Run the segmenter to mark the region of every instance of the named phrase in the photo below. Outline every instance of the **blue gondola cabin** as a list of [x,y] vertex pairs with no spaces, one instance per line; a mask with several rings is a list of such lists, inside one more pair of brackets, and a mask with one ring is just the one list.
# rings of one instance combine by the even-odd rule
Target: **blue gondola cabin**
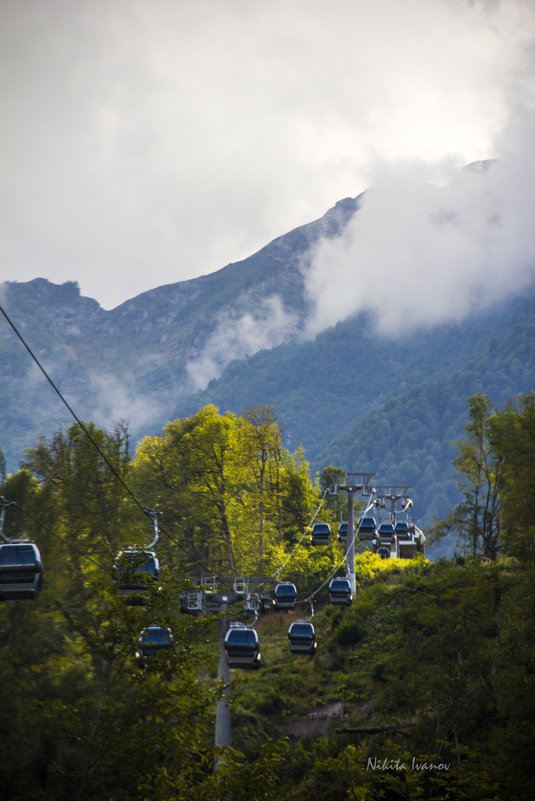
[[35,543],[27,542],[12,542],[0,545],[0,600],[36,599],[43,586],[43,569],[39,551]]
[[365,517],[367,516],[359,518],[357,526],[358,536],[361,541],[371,541],[375,537],[376,529],[376,521],[374,517]]
[[350,581],[346,578],[338,577],[340,578],[333,578],[329,584],[329,599],[332,604],[345,605],[350,605],[352,601],[352,595]]
[[311,537],[311,541],[313,545],[324,545],[329,544],[331,535],[331,530],[329,524],[320,522],[314,524],[312,530]]
[[126,550],[117,556],[114,567],[114,573],[119,586],[119,596],[131,605],[143,605],[143,591],[147,591],[153,582],[159,578],[159,563],[155,553],[147,550]]
[[408,523],[405,521],[398,521],[395,525],[395,533],[398,540],[412,540],[412,533]]
[[316,650],[317,644],[315,636],[314,626],[310,622],[304,621],[295,621],[289,626],[288,636],[290,651],[297,654],[313,655]]
[[231,668],[256,669],[260,667],[262,660],[257,632],[254,629],[246,627],[231,627],[228,630],[224,642],[224,648],[226,653],[228,666]]
[[143,629],[138,640],[135,656],[136,661],[142,666],[145,666],[146,660],[153,658],[163,652],[167,652],[174,649],[174,642],[172,634],[169,628],[165,628],[158,625],[151,625]]
[[377,531],[378,541],[380,545],[389,545],[395,541],[395,531],[393,523],[381,523]]
[[281,582],[276,585],[274,592],[274,598],[273,602],[276,609],[284,609],[286,608],[291,609],[295,607],[297,600],[297,590],[296,585],[290,582]]

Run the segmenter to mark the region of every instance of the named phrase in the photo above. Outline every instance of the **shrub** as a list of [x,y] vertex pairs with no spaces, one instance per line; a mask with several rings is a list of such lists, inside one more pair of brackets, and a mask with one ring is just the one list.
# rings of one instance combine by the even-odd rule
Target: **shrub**
[[336,633],[336,642],[340,645],[346,646],[355,644],[363,640],[366,635],[366,630],[361,623],[355,621],[351,621],[340,626]]

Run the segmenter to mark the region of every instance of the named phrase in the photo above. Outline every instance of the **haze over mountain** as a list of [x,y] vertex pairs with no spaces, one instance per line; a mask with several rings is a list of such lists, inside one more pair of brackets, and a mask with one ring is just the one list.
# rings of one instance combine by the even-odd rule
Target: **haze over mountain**
[[[414,176],[392,176],[388,192],[381,185],[357,197],[340,201],[320,219],[281,236],[249,258],[202,277],[152,289],[108,311],[81,295],[75,282],[56,285],[42,279],[1,284],[2,306],[80,417],[108,427],[117,419],[127,419],[134,439],[158,431],[165,422],[209,402],[237,412],[253,404],[273,404],[290,449],[302,444],[314,471],[333,460],[346,469],[374,470],[383,483],[407,482],[417,487],[423,515],[444,514],[455,496],[451,466],[451,438],[461,436],[468,394],[490,392],[496,404],[534,387],[534,235],[525,195],[513,190],[513,171],[493,161],[467,167],[449,187],[414,184]],[[14,470],[25,449],[73,421],[5,321],[0,328],[2,408],[0,442],[9,470]]]
[[[351,199],[339,203],[321,219],[282,236],[245,261],[230,265],[209,275],[145,292],[110,311],[103,310],[96,301],[80,296],[78,286],[72,281],[58,286],[40,278],[26,283],[6,282],[1,286],[2,305],[61,390],[73,401],[79,415],[106,425],[117,418],[127,418],[135,432],[151,430],[155,421],[167,421],[176,403],[217,376],[230,361],[294,338],[302,327],[305,314],[303,275],[299,269],[301,258],[319,238],[338,234],[358,205]],[[68,412],[52,392],[6,322],[0,330],[2,353],[2,443],[10,465],[39,434],[48,435],[55,425],[70,423]]]

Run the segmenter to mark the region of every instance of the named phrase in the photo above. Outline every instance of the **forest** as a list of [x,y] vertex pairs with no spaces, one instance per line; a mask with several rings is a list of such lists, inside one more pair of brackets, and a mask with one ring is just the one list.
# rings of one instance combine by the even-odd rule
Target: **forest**
[[[211,801],[217,799],[303,801],[430,799],[518,800],[535,798],[535,498],[535,391],[497,409],[485,394],[467,398],[467,422],[452,460],[462,501],[425,532],[429,542],[455,535],[457,546],[453,560],[385,559],[360,548],[356,558],[357,593],[348,607],[330,605],[324,583],[330,575],[344,575],[344,547],[332,536],[330,544],[315,548],[306,534],[313,519],[329,522],[334,532],[347,514],[347,498],[326,492],[337,466],[327,465],[313,482],[303,450],[288,452],[271,408],[257,405],[238,415],[209,406],[167,424],[159,435],[145,437],[132,452],[128,428],[119,423],[109,432],[80,421],[29,447],[18,472],[2,476],[3,537],[37,543],[42,560],[45,581],[37,599],[10,599],[0,578],[0,801],[73,801]],[[218,614],[184,614],[181,599],[202,576],[260,576],[295,581],[301,599],[315,595],[316,654],[304,656],[289,652],[287,633],[290,622],[309,611],[264,609],[256,625],[264,660],[261,670],[231,670],[232,748],[214,748],[215,707],[225,690],[218,678]],[[128,604],[119,591],[115,559],[128,548],[146,548],[154,536],[154,520],[158,520],[159,579],[147,585],[142,604]],[[140,635],[155,623],[171,633],[173,646],[141,659]],[[249,613],[237,605],[232,614],[242,619]]]

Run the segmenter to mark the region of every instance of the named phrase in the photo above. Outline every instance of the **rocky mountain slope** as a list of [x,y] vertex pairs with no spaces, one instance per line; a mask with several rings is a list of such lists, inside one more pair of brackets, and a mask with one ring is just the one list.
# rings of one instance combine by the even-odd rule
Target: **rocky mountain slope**
[[[382,483],[410,483],[420,504],[419,513],[426,522],[435,514],[442,516],[456,499],[451,440],[462,436],[467,396],[479,392],[490,394],[496,405],[533,388],[535,372],[535,288],[520,296],[513,293],[454,322],[412,329],[389,336],[377,334],[371,313],[356,313],[313,337],[304,335],[311,307],[303,269],[318,242],[336,239],[358,214],[363,196],[341,201],[318,220],[279,237],[251,257],[206,276],[152,289],[106,312],[91,298],[82,297],[75,282],[55,285],[41,278],[26,283],[6,282],[0,288],[2,306],[80,418],[110,428],[115,420],[128,421],[134,443],[141,436],[159,431],[168,420],[191,414],[207,402],[237,413],[253,405],[272,405],[284,431],[284,444],[292,450],[302,444],[313,472],[332,462],[348,470],[373,470]],[[73,420],[4,319],[0,327],[0,448],[6,457],[8,470],[15,470],[26,448]]]

